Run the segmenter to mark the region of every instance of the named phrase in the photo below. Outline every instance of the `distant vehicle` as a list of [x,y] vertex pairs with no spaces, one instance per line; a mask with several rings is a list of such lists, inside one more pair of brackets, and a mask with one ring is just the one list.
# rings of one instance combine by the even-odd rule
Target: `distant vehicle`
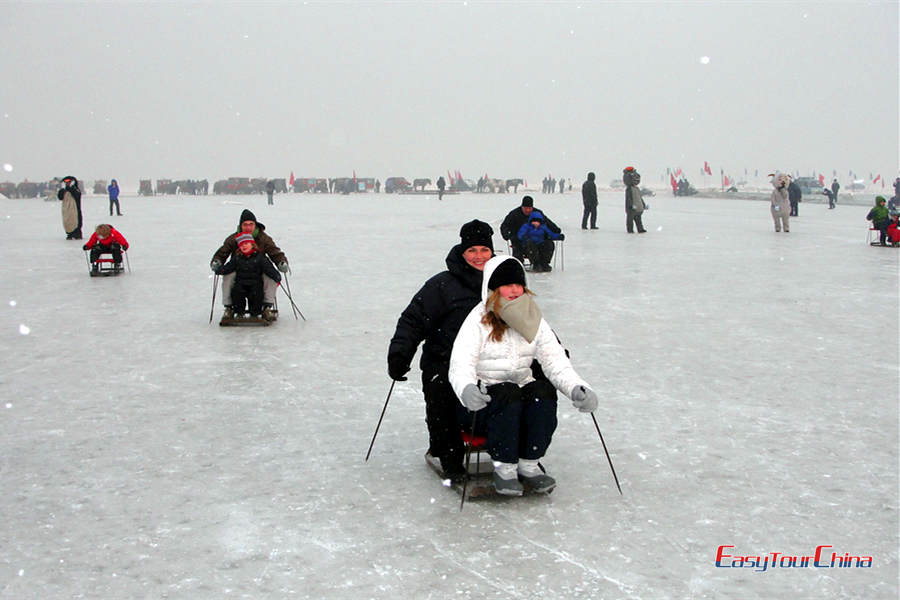
[[385,180],[384,189],[385,193],[392,193],[401,191],[405,191],[412,188],[412,184],[403,177],[390,177]]
[[854,190],[864,190],[866,187],[865,180],[861,179],[854,179],[849,186],[849,189]]
[[95,180],[93,187],[93,194],[103,194],[107,193],[107,182],[104,180]]
[[138,191],[139,195],[144,195],[148,196],[153,195],[153,192],[151,180],[140,180],[139,189]]
[[644,187],[640,188],[640,189],[642,197],[650,197],[655,196],[655,191],[649,188]]
[[810,195],[820,194],[823,188],[823,186],[816,177],[799,177],[793,181],[800,189],[803,196]]
[[462,192],[467,191],[472,191],[476,190],[476,183],[470,179],[456,178],[451,181],[449,186],[449,190]]

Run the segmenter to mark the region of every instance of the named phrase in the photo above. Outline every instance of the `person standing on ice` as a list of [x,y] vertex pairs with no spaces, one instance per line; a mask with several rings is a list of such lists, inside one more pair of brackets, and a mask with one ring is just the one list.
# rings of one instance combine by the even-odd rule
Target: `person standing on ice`
[[119,187],[116,179],[112,179],[110,184],[107,189],[108,190],[109,204],[109,215],[112,216],[114,206],[118,217],[122,215],[120,208],[119,197]]
[[599,229],[596,225],[598,200],[595,179],[595,174],[592,172],[588,172],[586,181],[582,184],[583,213],[581,227],[585,231],[588,227],[588,218],[590,218],[590,229]]
[[838,194],[840,187],[838,181],[835,177],[831,185],[832,197],[831,199],[834,204],[836,204],[838,199]]
[[[289,270],[288,261],[283,251],[276,245],[274,241],[265,231],[265,225],[257,221],[255,216],[249,209],[244,209],[241,215],[236,233],[229,234],[225,239],[222,245],[214,254],[210,263],[211,270],[215,273],[225,262],[230,257],[237,257],[240,252],[236,238],[242,234],[249,234],[254,238],[259,252],[267,256],[276,264],[279,271],[286,274]],[[263,308],[263,317],[267,320],[273,320],[275,316],[274,306],[277,287],[277,281],[267,276],[262,277],[264,291]],[[229,319],[233,318],[233,309],[231,305],[231,289],[234,282],[234,274],[228,274],[222,277],[222,299],[225,309],[224,318]]]
[[76,178],[72,176],[65,176],[62,181],[63,186],[57,193],[57,197],[62,203],[61,207],[64,229],[67,235],[66,239],[83,239],[82,231],[83,219],[81,205],[81,200],[82,194]]
[[273,197],[275,192],[275,186],[274,181],[269,180],[266,184],[267,201],[268,205],[274,205]]
[[639,187],[641,179],[640,174],[632,167],[626,167],[623,172],[623,182],[626,186],[625,195],[626,225],[626,229],[628,233],[634,233],[634,227],[636,224],[638,234],[647,232],[642,223],[642,214],[646,207]]
[[436,184],[439,191],[439,200],[441,200],[445,190],[446,182],[442,175],[438,179]]
[[799,204],[802,198],[802,191],[799,185],[791,179],[788,188],[788,192],[790,204],[790,216],[795,217],[799,216],[798,213]]
[[784,232],[789,232],[790,203],[788,191],[788,186],[790,182],[790,176],[780,173],[773,174],[772,184],[774,188],[770,198],[770,211],[773,219],[776,232],[781,232],[783,227]]
[[460,325],[480,299],[484,264],[494,255],[492,239],[493,229],[485,222],[474,220],[463,225],[460,230],[460,243],[452,247],[446,258],[447,270],[428,279],[401,314],[389,346],[387,359],[389,376],[395,381],[403,381],[419,345],[424,341],[420,362],[427,426],[429,434],[429,454],[439,459],[445,477],[459,481],[465,473],[463,465],[463,449],[456,409],[458,402],[447,377],[452,346]]
[[474,424],[475,435],[486,436],[486,448],[494,464],[493,483],[497,492],[504,495],[522,496],[524,482],[533,492],[546,493],[555,488],[556,480],[542,471],[539,461],[546,453],[557,425],[557,401],[555,393],[549,393],[533,376],[532,363],[535,359],[540,363],[544,375],[556,389],[569,397],[581,412],[592,412],[597,408],[598,398],[587,383],[577,374],[550,326],[543,318],[527,287],[523,265],[512,256],[496,256],[485,264],[482,285],[482,301],[466,316],[453,345],[449,369],[450,382],[461,404],[458,408],[460,421],[468,429]]

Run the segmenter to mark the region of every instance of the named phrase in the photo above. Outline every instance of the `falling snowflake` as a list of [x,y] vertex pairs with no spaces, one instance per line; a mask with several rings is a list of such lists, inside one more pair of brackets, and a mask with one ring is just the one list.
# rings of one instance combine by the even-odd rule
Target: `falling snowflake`
[[3,166],[3,170],[7,172],[9,172],[13,171],[13,167],[12,165],[8,163],[4,163]]
[[707,56],[703,56],[699,59],[700,61],[700,63],[705,65],[710,63],[710,58]]
[[19,333],[22,335],[29,335],[30,333],[30,328],[23,324],[20,324],[19,329]]

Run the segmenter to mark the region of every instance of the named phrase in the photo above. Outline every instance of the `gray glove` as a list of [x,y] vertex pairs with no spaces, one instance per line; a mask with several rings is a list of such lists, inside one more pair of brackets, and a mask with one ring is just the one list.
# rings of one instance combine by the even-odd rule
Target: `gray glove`
[[576,386],[571,392],[570,397],[574,406],[582,412],[589,413],[593,412],[598,407],[598,397],[592,390],[583,386]]
[[289,266],[287,261],[286,260],[281,262],[277,265],[278,270],[282,272],[283,273],[287,273],[289,269]]
[[483,392],[474,384],[468,384],[463,390],[461,398],[462,404],[469,410],[474,412],[483,409],[491,399],[489,395]]
[[215,272],[222,266],[222,262],[217,259],[213,259],[210,264],[210,267],[213,272]]

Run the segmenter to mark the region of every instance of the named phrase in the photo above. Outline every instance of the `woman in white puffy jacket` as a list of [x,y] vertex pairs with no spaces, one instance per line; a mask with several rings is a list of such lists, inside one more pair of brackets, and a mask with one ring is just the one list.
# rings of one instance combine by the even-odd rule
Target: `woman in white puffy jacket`
[[510,256],[495,256],[485,264],[482,288],[482,302],[471,311],[461,326],[453,346],[449,369],[449,380],[460,401],[460,422],[467,425],[474,422],[476,435],[486,435],[486,448],[494,463],[493,483],[499,494],[522,495],[524,483],[535,492],[549,492],[555,485],[555,479],[543,473],[538,463],[548,448],[557,424],[556,411],[556,393],[550,394],[533,378],[531,364],[537,358],[546,377],[556,389],[571,398],[575,406],[583,412],[592,412],[597,407],[597,396],[576,372],[548,323],[544,320],[526,285],[524,268],[518,260]]

